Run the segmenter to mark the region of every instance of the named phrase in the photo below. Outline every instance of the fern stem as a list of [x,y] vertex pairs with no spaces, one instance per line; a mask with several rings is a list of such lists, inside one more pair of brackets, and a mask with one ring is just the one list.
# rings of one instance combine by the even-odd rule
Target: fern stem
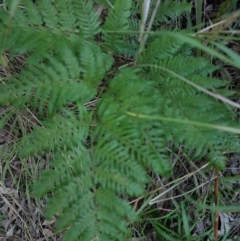
[[154,116],[141,114],[130,112],[126,112],[127,115],[132,116],[138,118],[146,119],[159,120],[170,122],[172,122],[182,124],[188,124],[206,128],[214,129],[222,131],[231,132],[231,133],[240,134],[240,129],[230,127],[219,125],[215,125],[207,123],[200,122],[188,120],[189,119],[179,119],[168,117],[158,116]]

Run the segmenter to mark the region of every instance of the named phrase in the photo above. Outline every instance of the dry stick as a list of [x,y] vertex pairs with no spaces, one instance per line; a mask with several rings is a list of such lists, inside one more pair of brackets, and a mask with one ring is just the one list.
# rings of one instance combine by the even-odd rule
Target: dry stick
[[[19,217],[19,218],[22,222],[26,231],[27,234],[31,241],[31,236],[30,231],[26,223],[23,219],[19,214],[19,213],[11,204],[8,200],[8,199],[4,197],[2,193],[0,193],[0,195],[3,200],[7,205],[15,214],[15,215]],[[13,199],[15,204],[19,207],[25,212],[20,204],[14,199]],[[11,196],[12,198],[12,195]]]
[[[219,170],[217,169],[215,170],[216,176],[215,182],[214,193],[215,202],[215,206],[216,208],[218,204],[219,184]],[[215,214],[214,231],[214,233],[215,241],[218,241],[218,233],[219,217],[219,213],[216,209]]]
[[144,2],[142,4],[142,10],[141,23],[140,30],[139,39],[138,39],[140,43],[141,44],[142,44],[143,38],[145,34],[145,27],[146,23],[150,8],[150,4],[151,4],[150,0],[144,0]]
[[225,23],[227,20],[222,20],[222,21],[212,24],[209,26],[208,26],[205,28],[197,32],[197,34],[204,33],[204,32],[208,32],[208,30],[211,30],[217,26],[218,26]]
[[154,20],[158,9],[160,4],[161,0],[157,0],[159,1],[157,2],[151,17],[150,21],[148,25],[147,32],[143,37],[143,43],[145,46],[145,44],[147,37],[149,31],[151,30],[152,26]]
[[[144,47],[148,36],[148,32],[151,30],[153,22],[157,12],[158,8],[160,4],[161,0],[158,0],[158,2],[156,4],[151,17],[150,21],[149,21],[147,30],[145,34],[142,32],[144,29],[144,25],[145,25],[144,23],[146,19],[144,20],[143,18],[143,22],[141,26],[139,39],[140,43],[140,47],[136,58],[135,63],[136,65],[139,56],[143,50]],[[145,13],[146,15],[149,13]],[[149,11],[149,10],[150,9],[146,10]]]
[[[206,185],[207,185],[208,188],[211,183],[211,181],[215,179],[215,177],[212,178],[209,179],[209,180],[202,184],[188,191],[185,191],[184,194],[179,194],[181,195],[174,196],[170,198],[165,198],[160,200],[161,202],[171,200],[176,199],[180,197],[185,196],[185,195],[190,193]],[[202,197],[203,196],[205,192],[203,192],[200,197]],[[200,200],[200,198],[197,199]]]
[[[174,185],[174,186],[179,184],[187,179],[193,175],[197,173],[208,166],[210,164],[208,163],[204,164],[203,166],[196,170],[191,172],[192,173],[189,173],[173,181],[172,181],[165,185],[165,188],[172,185],[172,184],[176,183],[178,183]],[[162,187],[158,187],[160,188],[157,188],[153,190],[148,193],[147,194],[147,195],[139,197],[129,202],[131,205],[131,203],[135,203],[140,200],[144,198],[149,195],[153,194],[162,189],[164,188]],[[159,195],[150,201],[151,202],[163,195],[172,189],[174,188],[170,187],[168,190],[163,193],[160,194],[162,195]],[[150,203],[151,206],[154,203]]]
[[[155,197],[151,200],[149,202],[150,206],[151,205],[160,201],[158,200],[168,192],[184,181],[200,171],[209,165],[209,163],[206,164],[199,168],[199,169],[187,174],[186,175],[175,180],[171,182],[164,186],[166,187],[170,185],[171,185],[173,186],[169,187],[166,191],[164,191],[160,194]],[[157,191],[158,190],[163,189],[161,188],[163,187],[159,188],[149,193],[151,194]],[[174,185],[172,185],[173,183]]]
[[[226,19],[220,21],[210,25],[203,29],[197,32],[198,34],[202,33],[207,32],[210,30],[212,31],[213,30],[220,25],[221,25],[223,25],[222,29],[226,28],[228,25],[232,24],[235,20],[239,18],[240,14],[240,10],[236,11],[228,16],[227,17]],[[220,27],[221,30],[221,26]]]

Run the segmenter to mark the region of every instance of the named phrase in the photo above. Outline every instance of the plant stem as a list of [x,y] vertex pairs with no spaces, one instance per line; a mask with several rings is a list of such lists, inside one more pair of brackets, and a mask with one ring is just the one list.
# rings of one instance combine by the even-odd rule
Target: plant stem
[[[219,188],[219,170],[217,169],[215,170],[216,176],[215,182],[214,195],[215,202],[215,206],[216,208],[218,204]],[[218,234],[219,218],[219,212],[217,211],[215,211],[215,216],[214,229],[214,233],[215,241],[218,241]]]

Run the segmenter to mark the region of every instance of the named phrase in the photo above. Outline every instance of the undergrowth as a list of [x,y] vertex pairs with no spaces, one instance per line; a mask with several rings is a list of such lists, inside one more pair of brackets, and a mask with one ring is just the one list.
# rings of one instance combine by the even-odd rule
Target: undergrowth
[[[169,206],[161,206],[161,210],[170,210],[159,219],[159,200],[163,194],[151,191],[157,187],[151,187],[150,180],[154,177],[174,178],[173,166],[181,166],[181,157],[191,163],[194,175],[197,166],[204,163],[208,166],[222,170],[229,155],[239,151],[239,124],[235,108],[239,108],[238,104],[230,100],[235,96],[235,91],[228,89],[229,81],[216,78],[213,73],[222,67],[211,64],[209,56],[216,57],[239,68],[236,55],[224,46],[202,35],[198,39],[196,33],[189,31],[182,31],[169,21],[177,21],[185,13],[191,10],[192,4],[180,1],[162,1],[155,13],[157,1],[151,1],[149,12],[140,10],[142,2],[127,0],[105,1],[81,1],[75,0],[41,1],[20,0],[22,1],[3,1],[0,11],[1,64],[9,74],[1,78],[0,103],[5,110],[1,115],[1,128],[11,122],[15,138],[14,145],[9,145],[8,154],[17,155],[22,164],[27,159],[50,167],[42,172],[31,188],[26,187],[33,197],[40,198],[46,196],[47,206],[45,214],[47,219],[57,218],[56,231],[65,231],[65,240],[102,240],[131,240],[132,236],[142,236],[134,232],[136,225],[140,225],[143,230],[146,222],[158,232],[158,238],[162,240],[181,240],[184,232],[184,240],[190,240],[193,228],[189,228],[188,216],[193,215],[191,219],[192,227],[197,225],[193,211],[189,214],[183,202],[175,201]],[[12,73],[11,64],[20,54],[23,61],[21,68]],[[198,209],[213,210],[212,204],[202,199]],[[181,184],[181,179],[177,176],[172,188],[168,192],[173,189]],[[206,174],[201,174],[205,182],[213,180]],[[22,114],[28,122],[27,128],[22,125]],[[189,203],[193,203],[201,198],[192,198],[189,194]],[[148,28],[148,32],[143,24],[144,15]],[[150,205],[158,205],[148,213]],[[184,223],[174,223],[178,219],[182,219]],[[202,51],[196,55],[196,46]],[[203,238],[200,233],[195,240]],[[178,212],[171,212],[175,207]],[[193,178],[191,183],[198,181]]]

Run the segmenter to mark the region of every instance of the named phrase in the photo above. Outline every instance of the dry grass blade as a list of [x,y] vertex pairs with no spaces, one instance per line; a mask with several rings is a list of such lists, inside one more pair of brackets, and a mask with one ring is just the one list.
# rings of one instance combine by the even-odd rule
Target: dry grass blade
[[[149,204],[152,205],[155,203],[159,202],[159,200],[163,195],[171,190],[177,186],[181,183],[185,181],[188,177],[189,178],[194,175],[198,172],[206,168],[209,164],[207,163],[197,170],[190,173],[169,183],[164,187],[171,185],[172,185],[171,187],[167,189],[167,190],[163,192],[159,195],[155,197],[151,200],[150,200]],[[175,184],[173,185],[171,184]]]

